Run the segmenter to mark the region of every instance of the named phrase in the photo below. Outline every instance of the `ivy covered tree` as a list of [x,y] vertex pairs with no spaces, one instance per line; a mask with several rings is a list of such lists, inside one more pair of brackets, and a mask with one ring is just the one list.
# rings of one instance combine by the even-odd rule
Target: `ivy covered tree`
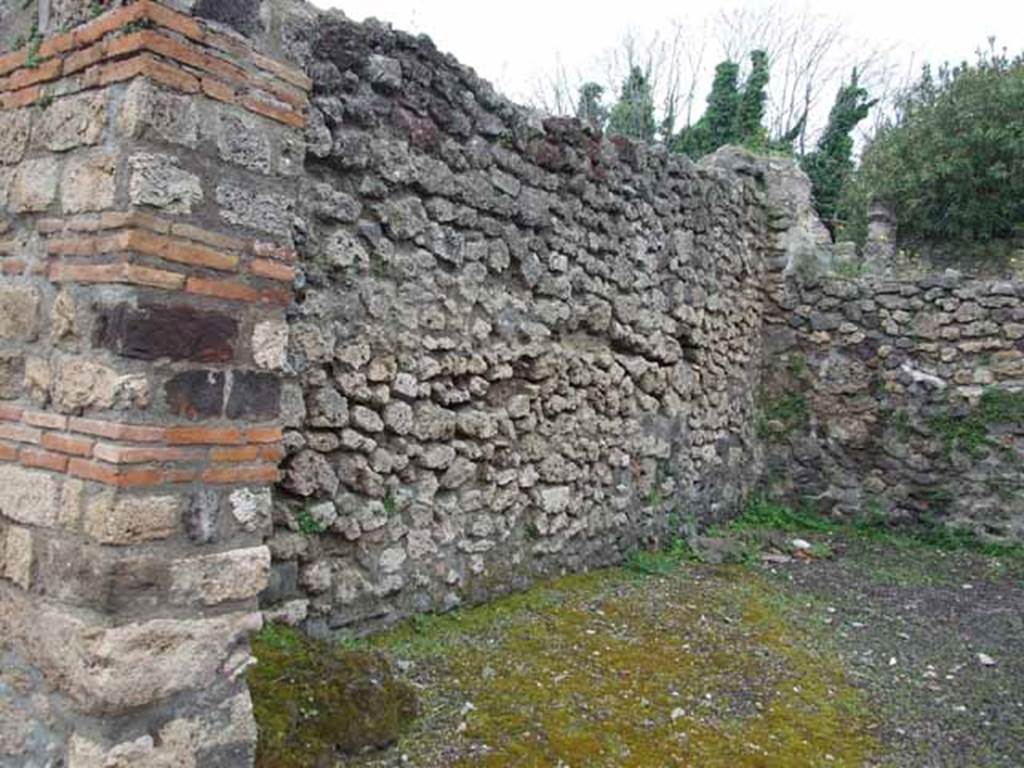
[[839,212],[841,197],[854,169],[853,156],[854,141],[852,134],[857,125],[866,117],[878,100],[870,100],[868,92],[859,84],[858,73],[854,68],[849,82],[840,87],[825,129],[818,141],[815,150],[801,157],[800,164],[811,180],[813,201],[818,215],[835,238],[841,224]]
[[736,139],[745,146],[756,148],[764,146],[767,142],[767,132],[763,125],[767,95],[767,88],[770,77],[768,57],[765,51],[756,50],[751,53],[751,71],[747,78],[737,106],[736,123]]
[[762,124],[766,99],[766,91],[769,80],[769,62],[764,50],[751,53],[751,71],[740,88],[740,66],[735,62],[726,59],[717,66],[705,113],[696,123],[680,132],[674,140],[674,149],[695,158],[701,157],[729,144],[737,144],[761,149],[766,143],[766,133]]
[[608,121],[608,133],[612,135],[620,135],[646,142],[654,141],[657,128],[653,95],[647,76],[640,67],[634,66],[624,82],[619,99],[611,110]]
[[603,129],[608,117],[608,109],[603,103],[604,87],[591,81],[581,86],[579,90],[579,98],[576,111],[576,117],[586,124],[597,130]]

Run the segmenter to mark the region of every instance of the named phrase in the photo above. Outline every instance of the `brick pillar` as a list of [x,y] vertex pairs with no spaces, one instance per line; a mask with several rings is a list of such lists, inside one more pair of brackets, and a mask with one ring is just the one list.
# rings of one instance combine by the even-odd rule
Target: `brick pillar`
[[250,660],[247,638],[260,624],[255,597],[267,581],[271,557],[262,540],[271,527],[270,496],[282,450],[279,405],[287,333],[284,318],[293,279],[292,215],[302,163],[302,131],[309,81],[299,70],[259,54],[244,37],[146,0],[104,13],[84,24],[0,57],[0,765],[41,767],[64,758],[68,766],[240,766],[251,762],[255,731],[243,673]]

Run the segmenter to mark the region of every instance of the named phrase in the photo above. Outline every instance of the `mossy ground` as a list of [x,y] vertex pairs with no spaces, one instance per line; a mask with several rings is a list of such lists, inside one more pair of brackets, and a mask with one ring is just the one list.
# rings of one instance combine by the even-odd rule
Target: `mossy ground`
[[289,628],[270,624],[253,640],[253,650],[259,663],[250,669],[248,676],[260,738],[256,768],[331,768],[340,753],[353,753],[369,748],[382,748],[394,742],[405,725],[413,719],[416,709],[414,692],[404,683],[394,679],[389,663],[382,655],[345,649],[307,638]]
[[[841,527],[803,511],[759,501],[722,534],[737,536],[750,546],[800,535],[828,554],[807,562],[762,565],[753,555],[743,565],[713,566],[696,563],[684,545],[631,559],[624,568],[562,578],[492,604],[439,616],[422,616],[371,639],[334,646],[329,652],[371,651],[391,658],[418,692],[420,715],[411,725],[392,717],[387,738],[402,734],[388,750],[346,757],[321,751],[317,762],[301,762],[300,751],[261,754],[286,755],[292,762],[263,761],[266,766],[344,766],[348,768],[508,766],[566,768],[706,766],[754,767],[849,766],[1024,766],[1024,549],[988,544],[965,532],[894,533],[873,522]],[[295,721],[295,704],[281,704],[306,695],[324,666],[281,687],[270,670],[304,660],[305,644],[286,662],[275,658],[272,632],[252,677],[263,743],[287,733]],[[332,722],[366,722],[366,696],[349,697]],[[996,667],[979,664],[979,652],[996,658]]]
[[862,766],[877,749],[872,714],[822,637],[808,643],[807,629],[791,620],[788,605],[761,575],[746,567],[685,567],[659,577],[643,577],[622,569],[564,578],[494,605],[413,622],[370,641],[403,661],[420,690],[424,715],[389,754],[350,759],[342,766],[392,766],[404,754],[405,764],[419,766],[736,766]]

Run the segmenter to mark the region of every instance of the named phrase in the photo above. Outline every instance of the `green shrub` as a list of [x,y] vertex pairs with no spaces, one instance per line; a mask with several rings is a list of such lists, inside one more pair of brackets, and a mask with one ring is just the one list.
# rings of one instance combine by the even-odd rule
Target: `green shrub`
[[974,64],[944,65],[934,73],[926,67],[917,83],[900,96],[896,118],[879,132],[865,149],[855,186],[845,197],[846,204],[858,209],[852,216],[862,216],[870,199],[888,203],[896,214],[900,239],[906,241],[925,240],[982,241],[1010,236],[1016,227],[1024,223],[1024,57],[1009,58],[1005,54],[981,53]]

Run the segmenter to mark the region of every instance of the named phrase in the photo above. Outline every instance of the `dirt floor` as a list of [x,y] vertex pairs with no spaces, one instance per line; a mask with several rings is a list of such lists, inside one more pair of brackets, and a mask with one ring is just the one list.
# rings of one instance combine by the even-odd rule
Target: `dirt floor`
[[626,568],[561,579],[491,605],[415,621],[371,640],[372,647],[383,650],[418,692],[420,715],[390,750],[332,763],[345,767],[548,766],[555,768],[698,766],[787,766],[1024,766],[1024,560],[1018,557],[994,557],[963,551],[944,551],[903,540],[829,534],[812,535],[819,558],[766,564],[757,554],[746,565],[710,566],[657,555]]

